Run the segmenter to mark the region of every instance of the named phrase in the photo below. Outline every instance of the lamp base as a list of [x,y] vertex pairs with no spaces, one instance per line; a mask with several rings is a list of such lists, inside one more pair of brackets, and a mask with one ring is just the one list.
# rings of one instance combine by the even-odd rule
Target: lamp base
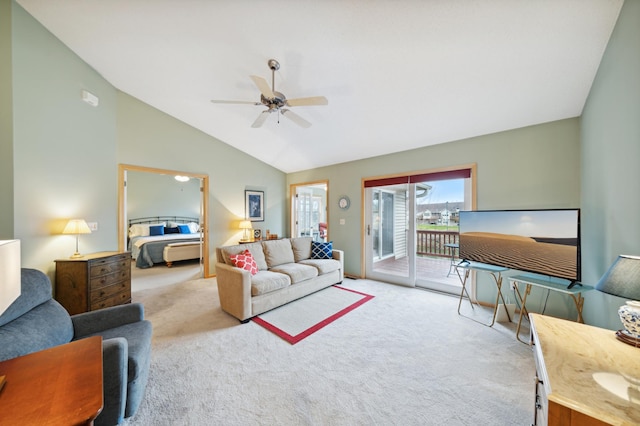
[[632,346],[640,348],[640,338],[638,338],[634,336],[626,330],[618,330],[615,334],[618,340],[622,341],[623,342]]
[[75,259],[82,258],[85,256],[79,253],[80,252],[76,252],[71,256],[70,257],[71,259]]

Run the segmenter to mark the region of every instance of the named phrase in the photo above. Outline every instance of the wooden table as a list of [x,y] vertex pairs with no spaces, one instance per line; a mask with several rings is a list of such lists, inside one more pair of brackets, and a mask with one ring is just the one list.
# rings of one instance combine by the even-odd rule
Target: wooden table
[[16,358],[0,362],[0,376],[6,376],[6,381],[0,392],[0,424],[41,425],[91,425],[103,408],[103,399],[102,338],[98,335]]

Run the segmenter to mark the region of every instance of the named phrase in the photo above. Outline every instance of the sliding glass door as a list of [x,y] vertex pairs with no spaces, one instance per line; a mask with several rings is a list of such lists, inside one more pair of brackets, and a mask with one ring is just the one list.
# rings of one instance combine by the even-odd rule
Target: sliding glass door
[[471,167],[460,170],[378,179],[365,182],[365,277],[410,286],[418,286],[458,294],[461,286],[454,267],[457,260],[458,238],[459,234],[458,223],[459,211],[473,209],[475,205]]

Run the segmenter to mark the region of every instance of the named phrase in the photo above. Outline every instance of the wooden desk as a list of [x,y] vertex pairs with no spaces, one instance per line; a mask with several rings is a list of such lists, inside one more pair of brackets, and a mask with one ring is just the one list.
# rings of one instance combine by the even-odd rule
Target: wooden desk
[[534,425],[567,426],[636,425],[640,424],[640,349],[621,342],[615,336],[615,332],[571,321],[530,313],[531,327],[531,338],[536,366],[536,405]]
[[102,409],[103,403],[102,337],[95,336],[1,362],[0,363],[0,375],[6,375],[6,381],[0,393],[0,424],[31,425],[91,425]]

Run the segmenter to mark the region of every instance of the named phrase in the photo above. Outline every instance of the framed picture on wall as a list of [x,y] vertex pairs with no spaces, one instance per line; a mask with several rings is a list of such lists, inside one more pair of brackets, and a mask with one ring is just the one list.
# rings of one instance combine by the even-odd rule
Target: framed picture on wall
[[257,191],[245,190],[245,214],[247,219],[251,221],[264,221],[264,191]]

